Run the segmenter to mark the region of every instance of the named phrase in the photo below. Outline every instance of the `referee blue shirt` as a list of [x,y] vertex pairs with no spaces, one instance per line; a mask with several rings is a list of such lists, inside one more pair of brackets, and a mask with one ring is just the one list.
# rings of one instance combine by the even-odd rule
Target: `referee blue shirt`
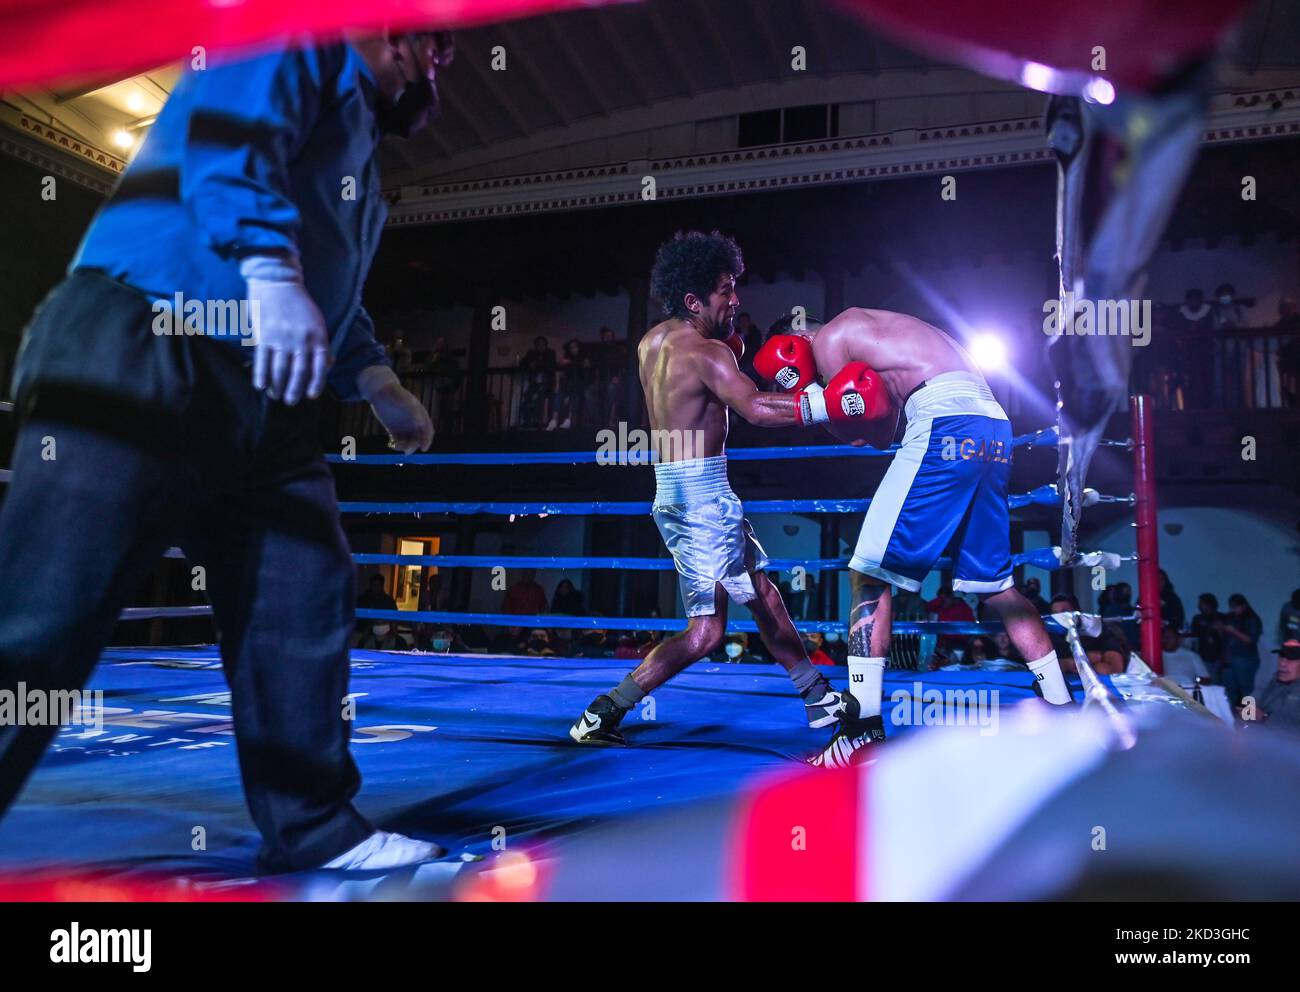
[[[330,389],[342,400],[358,400],[357,374],[369,365],[392,365],[375,339],[373,323],[361,303],[362,287],[376,251],[386,216],[376,154],[381,135],[375,113],[378,92],[371,71],[353,47],[341,44],[293,48],[286,45],[251,59],[186,71],[112,194],[93,221],[70,268],[98,270],[158,301],[240,301],[247,297],[239,259],[251,254],[287,254],[299,258],[306,287],[325,317],[335,361],[329,376]],[[239,338],[227,335],[230,346],[241,347]]]

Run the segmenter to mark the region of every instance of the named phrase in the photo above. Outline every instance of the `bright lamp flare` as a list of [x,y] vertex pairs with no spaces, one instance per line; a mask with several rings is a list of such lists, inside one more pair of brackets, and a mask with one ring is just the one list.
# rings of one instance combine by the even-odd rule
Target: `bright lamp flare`
[[973,338],[970,343],[970,351],[977,364],[986,371],[995,371],[1003,369],[1007,362],[1007,351],[1005,343],[1001,337],[992,333],[981,333]]

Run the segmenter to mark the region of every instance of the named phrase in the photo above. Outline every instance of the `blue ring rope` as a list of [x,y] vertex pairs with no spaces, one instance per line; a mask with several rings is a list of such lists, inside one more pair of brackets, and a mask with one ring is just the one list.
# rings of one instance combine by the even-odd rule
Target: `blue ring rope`
[[[652,503],[641,501],[526,502],[408,502],[348,501],[339,503],[341,513],[408,514],[467,514],[585,516],[592,515],[642,515],[651,513]],[[845,513],[864,512],[872,501],[868,498],[847,499],[760,500],[744,501],[746,514],[795,513]],[[1061,501],[1054,484],[1046,484],[1026,493],[1010,495],[1007,503],[1012,510],[1032,505],[1059,506]],[[1099,495],[1098,503],[1132,503],[1132,497]]]
[[[571,616],[558,614],[528,615],[442,611],[410,611],[367,609],[356,609],[356,617],[364,619],[381,619],[460,626],[471,624],[549,629],[623,630],[669,632],[680,632],[687,622],[685,618],[675,619]],[[973,635],[998,632],[1005,628],[999,623],[940,621],[895,621],[891,627],[893,634],[925,634]],[[793,624],[799,631],[844,632],[847,628],[847,621],[798,621]],[[758,633],[755,621],[728,621],[727,630],[733,632]],[[1061,632],[1065,630],[1049,615],[1041,618],[1050,629]]]
[[[675,571],[673,559],[666,557],[640,557],[449,555],[354,553],[352,557],[359,565],[399,565],[456,568],[533,568],[567,570],[592,569],[666,571]],[[768,564],[769,569],[786,572],[800,566],[809,572],[842,571],[848,568],[848,558],[820,559],[770,558]],[[1050,570],[1065,568],[1049,547],[1012,555],[1013,567],[1028,565]],[[933,565],[934,570],[945,570],[954,566],[951,557],[941,557]]]
[[[539,452],[456,452],[417,454],[375,454],[347,457],[337,454],[326,455],[327,461],[337,464],[378,465],[450,465],[599,464],[602,453],[599,449],[577,451]],[[729,461],[758,461],[840,457],[881,457],[895,454],[901,447],[896,444],[884,449],[846,445],[812,445],[728,448],[725,453]],[[1059,439],[1055,426],[1012,438],[1012,447],[1055,447]],[[633,460],[624,452],[617,453],[614,464],[626,466],[652,465],[651,454],[647,451],[644,459]],[[1111,441],[1106,443],[1126,446],[1128,441]],[[638,428],[648,439],[651,432]]]

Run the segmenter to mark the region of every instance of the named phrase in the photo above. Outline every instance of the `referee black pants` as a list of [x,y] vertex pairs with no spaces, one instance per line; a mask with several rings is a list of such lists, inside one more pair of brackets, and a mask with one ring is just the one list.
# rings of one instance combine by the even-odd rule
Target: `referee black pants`
[[[15,372],[15,411],[20,420],[11,481],[0,508],[0,689],[78,690],[87,681],[122,609],[168,547],[177,543],[202,573],[216,620],[247,804],[262,839],[258,870],[274,873],[318,866],[364,839],[373,829],[350,803],[360,784],[342,711],[348,683],[348,641],[353,623],[354,567],[340,523],[333,480],[320,451],[317,402],[288,407],[252,389],[248,348],[204,338],[156,336],[148,299],[98,272],[75,272],[50,293],[27,329]],[[11,724],[0,728],[0,813],[7,809],[59,728]]]

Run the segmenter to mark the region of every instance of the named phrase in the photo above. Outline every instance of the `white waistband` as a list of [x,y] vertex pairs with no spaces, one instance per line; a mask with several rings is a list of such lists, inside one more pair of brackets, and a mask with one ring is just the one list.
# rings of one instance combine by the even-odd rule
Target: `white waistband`
[[732,495],[727,472],[727,462],[725,454],[705,458],[656,463],[654,467],[656,476],[656,505],[668,505],[698,503],[723,495]]
[[919,419],[931,419],[942,416],[975,415],[1004,420],[1008,419],[983,377],[976,373],[958,371],[943,373],[927,380],[924,385],[909,397],[905,406],[905,416],[909,423]]

